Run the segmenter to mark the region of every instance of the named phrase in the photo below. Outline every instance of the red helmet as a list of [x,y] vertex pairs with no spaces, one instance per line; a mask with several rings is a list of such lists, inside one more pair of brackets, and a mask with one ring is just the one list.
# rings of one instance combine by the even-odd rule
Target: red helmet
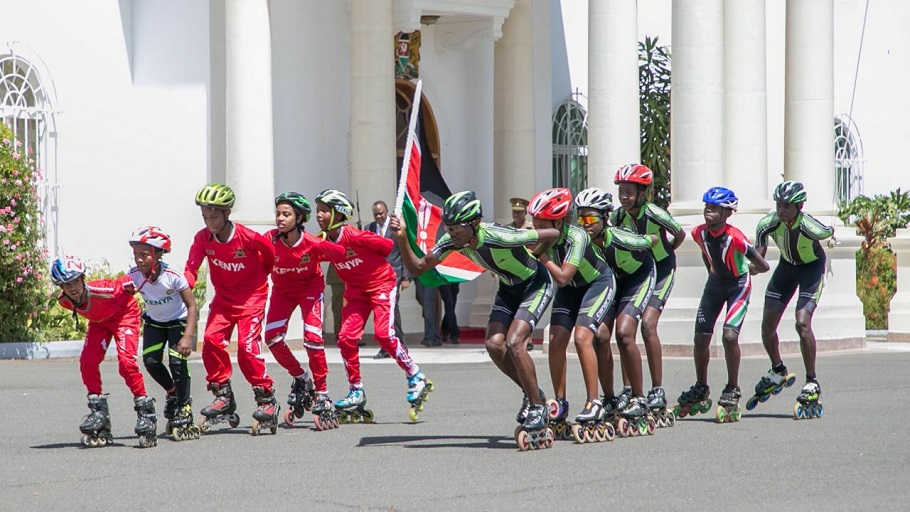
[[625,182],[628,183],[634,183],[646,186],[651,185],[653,180],[653,171],[646,166],[639,164],[628,164],[621,167],[615,174],[614,183],[617,184]]
[[558,220],[564,218],[569,211],[572,203],[571,191],[567,188],[552,188],[540,192],[534,196],[531,200],[527,210],[530,215],[536,218],[547,220]]
[[143,226],[134,231],[131,236],[129,242],[131,246],[140,243],[149,245],[158,249],[165,253],[171,252],[171,238],[162,229],[156,226]]

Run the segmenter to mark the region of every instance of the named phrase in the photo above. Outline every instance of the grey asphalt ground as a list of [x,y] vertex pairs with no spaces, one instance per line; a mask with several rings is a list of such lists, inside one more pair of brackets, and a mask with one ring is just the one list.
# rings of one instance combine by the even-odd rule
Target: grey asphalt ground
[[[174,442],[162,434],[156,448],[140,449],[132,430],[135,420],[131,399],[113,360],[102,364],[106,390],[110,392],[115,446],[91,449],[81,447],[78,425],[87,410],[77,360],[0,361],[0,510],[251,510],[604,510],[618,507],[624,510],[906,510],[910,494],[910,442],[905,411],[910,395],[910,345],[872,344],[863,351],[819,354],[819,370],[826,415],[820,419],[794,421],[790,413],[804,374],[798,354],[784,360],[801,377],[797,384],[733,424],[715,424],[712,415],[685,419],[650,436],[583,446],[563,440],[547,451],[519,452],[512,437],[521,393],[488,362],[483,362],[482,348],[412,349],[416,360],[435,360],[423,368],[437,386],[418,424],[407,421],[404,373],[388,361],[363,365],[369,403],[378,418],[374,425],[344,425],[338,430],[315,432],[309,414],[292,428],[280,427],[277,435],[249,436],[253,395],[236,368],[234,380],[242,423],[239,429],[218,428],[197,441]],[[672,398],[695,380],[691,360],[665,359],[664,384]],[[569,396],[573,416],[583,405],[578,360],[569,357]],[[746,358],[742,365],[741,387],[750,389],[769,365],[764,358]],[[191,363],[196,409],[209,402],[201,362]],[[712,397],[717,398],[726,378],[723,362],[714,358],[711,368]],[[341,365],[331,363],[329,383],[334,398],[346,389]],[[274,364],[268,364],[283,404],[291,379]],[[148,389],[162,407],[163,392],[148,378]],[[547,376],[545,356],[535,355],[539,376]]]

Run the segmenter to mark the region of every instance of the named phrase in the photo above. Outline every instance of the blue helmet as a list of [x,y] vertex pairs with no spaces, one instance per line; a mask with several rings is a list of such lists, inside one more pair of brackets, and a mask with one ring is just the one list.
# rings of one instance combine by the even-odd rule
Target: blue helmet
[[738,200],[733,191],[724,187],[711,187],[703,196],[703,201],[708,204],[718,205],[724,208],[735,210],[738,208]]
[[54,284],[58,286],[62,286],[83,276],[86,271],[86,267],[82,260],[75,256],[67,254],[65,254],[60,257],[55,259],[52,263],[51,268],[51,279]]

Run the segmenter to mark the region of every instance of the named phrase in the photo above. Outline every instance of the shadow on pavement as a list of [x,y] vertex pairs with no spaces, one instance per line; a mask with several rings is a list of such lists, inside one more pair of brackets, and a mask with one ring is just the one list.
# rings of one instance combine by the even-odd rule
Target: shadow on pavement
[[[406,448],[470,448],[503,449],[518,450],[514,438],[499,436],[476,436],[417,435],[413,436],[397,436],[363,437],[357,446],[360,447],[390,445],[399,445]],[[475,442],[458,442],[460,441],[477,441]],[[431,442],[433,441],[447,441],[445,442]]]

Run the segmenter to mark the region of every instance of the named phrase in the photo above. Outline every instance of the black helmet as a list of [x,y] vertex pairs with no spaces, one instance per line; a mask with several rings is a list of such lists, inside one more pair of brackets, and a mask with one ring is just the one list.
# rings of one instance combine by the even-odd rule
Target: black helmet
[[482,217],[482,208],[481,204],[474,191],[462,191],[452,195],[444,202],[442,217],[444,223],[450,225],[466,223]]

